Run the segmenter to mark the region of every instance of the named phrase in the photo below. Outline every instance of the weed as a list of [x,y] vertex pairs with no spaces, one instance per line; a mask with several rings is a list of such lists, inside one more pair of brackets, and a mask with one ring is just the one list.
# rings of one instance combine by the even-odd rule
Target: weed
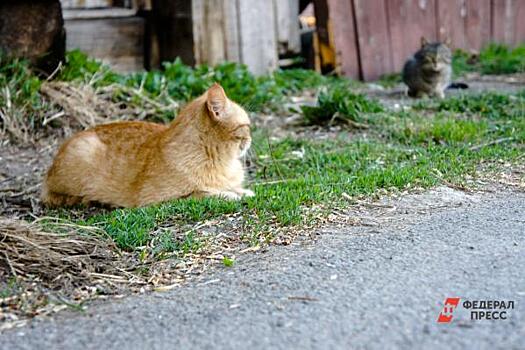
[[232,267],[234,264],[235,260],[226,256],[224,256],[223,261],[223,265],[226,267]]
[[338,121],[347,122],[351,121],[361,123],[365,121],[364,116],[368,113],[375,113],[382,112],[383,108],[380,103],[361,94],[352,93],[347,86],[336,85],[323,90],[319,93],[317,106],[303,106],[302,110],[307,124],[324,125]]
[[58,80],[65,81],[81,81],[84,83],[100,86],[104,86],[121,81],[122,79],[120,75],[112,71],[108,66],[97,60],[89,57],[84,53],[79,50],[75,50],[67,52],[64,65],[58,76]]
[[452,64],[454,73],[457,77],[465,73],[477,71],[483,74],[507,74],[525,72],[525,45],[521,45],[513,49],[501,44],[492,43],[486,46],[480,51],[479,55],[473,55],[461,50],[455,50]]

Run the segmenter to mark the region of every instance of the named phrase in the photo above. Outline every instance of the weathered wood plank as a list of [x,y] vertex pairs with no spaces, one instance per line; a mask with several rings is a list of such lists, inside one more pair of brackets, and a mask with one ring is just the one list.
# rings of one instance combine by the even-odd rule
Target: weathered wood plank
[[525,42],[525,1],[521,0],[492,0],[492,37],[494,41],[512,45],[516,45]]
[[[327,33],[319,33],[319,35],[324,34],[325,37],[324,42],[328,39],[328,43],[323,42],[324,45],[334,46],[335,50],[336,70],[339,74],[356,79],[360,78],[360,67],[357,34],[355,30],[355,24],[354,20],[355,16],[352,4],[352,0],[327,0],[326,4],[328,7],[328,21],[326,25],[326,29]],[[316,3],[316,12],[322,4]]]
[[465,19],[465,28],[466,44],[462,49],[473,50],[478,50],[491,41],[491,32],[490,28],[491,18],[491,0],[466,0],[466,4],[467,13]]
[[192,9],[193,31],[195,60],[197,64],[205,63],[213,65],[226,61],[231,61],[240,62],[239,31],[238,33],[239,20],[237,10],[236,2],[227,0],[192,0]]
[[192,0],[192,7],[193,32],[194,46],[194,51],[196,63],[205,63],[213,65],[224,61],[226,58],[225,36],[224,23],[223,19],[230,14],[223,13],[223,0]]
[[279,53],[283,54],[291,52],[296,53],[300,52],[301,48],[300,39],[298,15],[299,15],[299,0],[273,0],[276,14],[277,39],[278,45]]
[[438,40],[443,42],[448,40],[451,42],[451,46],[455,48],[460,48],[465,46],[466,41],[465,36],[463,19],[462,13],[466,13],[466,5],[463,0],[437,0],[438,30]]
[[437,0],[438,16],[438,36],[439,40],[444,41],[448,39],[452,41],[452,47],[468,50],[479,50],[482,45],[490,41],[490,0]]
[[226,60],[236,62],[241,62],[240,51],[239,16],[237,2],[232,0],[223,0],[224,25],[225,37],[225,44]]
[[434,41],[437,39],[437,35],[435,21],[436,11],[435,0],[386,0],[388,14],[388,18],[392,51],[392,57],[393,67],[395,71],[400,71],[408,57],[420,48],[421,38],[423,35],[427,40]]
[[68,20],[81,19],[96,19],[113,18],[132,17],[136,15],[136,10],[131,9],[119,8],[107,8],[105,9],[63,9],[63,15],[64,19]]
[[362,76],[364,80],[371,80],[379,78],[383,74],[393,71],[392,57],[391,52],[389,31],[386,7],[384,0],[354,0],[355,17],[357,25],[357,29]]
[[265,74],[277,68],[278,61],[274,9],[272,1],[244,0],[237,0],[238,2],[240,45],[240,57],[241,61],[248,66],[253,73],[258,74]]
[[514,45],[525,44],[525,1],[519,1],[521,2],[517,3],[517,7],[515,11],[515,16],[516,22],[514,38]]
[[123,72],[139,70],[143,69],[143,57],[144,49],[143,45],[144,27],[144,23],[143,19],[136,17],[130,17],[126,18],[90,19],[68,20],[64,21],[67,34],[66,44],[67,50],[79,49],[85,52],[91,56],[100,59],[109,64],[117,70]]

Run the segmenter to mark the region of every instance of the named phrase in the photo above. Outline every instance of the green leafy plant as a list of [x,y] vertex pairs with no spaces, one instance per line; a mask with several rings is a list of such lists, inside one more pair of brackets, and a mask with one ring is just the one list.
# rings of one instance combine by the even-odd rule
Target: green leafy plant
[[510,49],[507,45],[492,43],[483,48],[478,55],[473,55],[461,50],[455,50],[452,63],[455,75],[458,76],[465,73],[477,71],[483,74],[507,74],[525,72],[525,45],[521,45]]
[[89,57],[84,53],[79,50],[74,50],[67,52],[65,62],[65,63],[60,72],[57,79],[64,81],[81,81],[85,83],[90,83],[99,86],[107,85],[121,81],[122,77],[118,74],[112,71],[109,67],[98,60]]
[[232,267],[234,265],[235,261],[235,260],[226,256],[224,256],[223,259],[223,265],[226,267]]
[[366,119],[362,116],[367,113],[375,113],[382,112],[383,108],[380,103],[365,96],[366,95],[352,93],[347,86],[336,86],[322,90],[318,97],[317,106],[303,106],[302,109],[305,120],[307,124],[324,125],[335,122],[355,122],[360,123]]

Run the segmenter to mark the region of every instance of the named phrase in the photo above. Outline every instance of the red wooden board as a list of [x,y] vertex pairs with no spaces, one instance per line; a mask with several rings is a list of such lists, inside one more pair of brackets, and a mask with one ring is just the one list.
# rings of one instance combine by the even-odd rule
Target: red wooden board
[[514,45],[525,44],[525,1],[523,0],[522,0],[517,3],[515,11],[515,20],[516,22],[514,38]]
[[495,42],[505,43],[511,45],[516,45],[525,42],[525,0],[492,0],[492,37]]
[[326,0],[330,8],[330,17],[338,59],[345,75],[355,77],[359,75],[365,80],[373,80],[386,73],[399,72],[406,58],[416,51],[420,44],[420,37],[424,36],[431,40],[452,40],[452,48],[459,48],[469,51],[478,51],[489,42],[494,41],[514,45],[525,43],[525,0]]
[[392,72],[393,68],[391,52],[391,45],[388,30],[388,24],[385,0],[354,0],[355,19],[357,24],[357,29],[362,76],[364,80],[373,80],[388,72]]
[[465,45],[461,47],[466,50],[478,50],[491,41],[491,0],[466,0],[466,17],[464,18],[465,38]]
[[393,68],[399,72],[407,58],[420,48],[421,38],[423,36],[429,40],[433,41],[437,40],[435,13],[435,0],[386,0],[387,7],[392,51]]
[[459,48],[464,47],[466,43],[466,39],[464,29],[464,18],[466,11],[466,1],[462,0],[437,0],[437,10],[438,18],[437,16],[438,40],[443,41],[450,40],[453,48]]
[[336,53],[336,61],[343,75],[356,79],[360,78],[360,72],[359,55],[355,30],[354,14],[352,4],[352,0],[327,0],[329,13],[329,25],[332,29],[333,37]]

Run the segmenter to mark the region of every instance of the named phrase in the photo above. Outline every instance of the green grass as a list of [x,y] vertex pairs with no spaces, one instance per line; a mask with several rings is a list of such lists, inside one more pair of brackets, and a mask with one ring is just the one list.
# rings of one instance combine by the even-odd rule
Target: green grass
[[10,276],[5,282],[5,283],[0,284],[0,299],[2,299],[10,297],[17,294],[19,291],[20,287],[19,285],[16,277]]
[[510,95],[494,93],[486,93],[478,95],[460,95],[462,96],[431,102],[421,102],[415,105],[415,109],[430,109],[436,111],[447,111],[457,113],[466,113],[470,115],[478,115],[489,118],[500,118],[504,116],[519,117],[523,115],[523,109],[515,108],[522,106],[523,100],[525,96],[525,89],[519,93],[514,95]]
[[[314,221],[314,214],[304,208],[320,205],[327,210],[345,203],[343,192],[351,196],[372,195],[380,189],[403,189],[409,187],[430,187],[443,182],[462,183],[465,175],[474,173],[481,162],[502,160],[513,161],[524,154],[525,126],[523,114],[525,107],[525,93],[506,95],[490,93],[477,96],[460,96],[437,102],[428,101],[409,112],[388,113],[379,108],[369,116],[373,121],[366,135],[341,133],[338,138],[329,141],[284,139],[270,142],[265,130],[254,130],[253,161],[255,172],[248,187],[255,190],[256,196],[235,202],[215,198],[178,200],[145,208],[133,209],[121,209],[93,217],[82,223],[102,227],[122,249],[145,251],[147,255],[161,255],[172,252],[192,252],[200,247],[199,231],[194,231],[180,238],[169,229],[161,230],[167,226],[180,227],[238,212],[241,217],[239,226],[247,242],[256,244],[262,240],[271,239],[275,227],[303,225]],[[496,144],[489,143],[504,137],[510,142]]]
[[376,113],[384,111],[382,105],[375,101],[361,94],[352,93],[348,86],[336,84],[325,89],[320,92],[316,106],[306,106],[302,107],[302,111],[307,124],[318,125],[324,125],[336,122],[346,122],[350,121],[359,123],[363,122],[367,113]]
[[[124,103],[130,107],[142,108],[143,101],[137,96],[130,96],[126,89],[132,88],[151,99],[168,103],[173,100],[185,103],[201,94],[215,82],[221,83],[229,97],[242,105],[247,111],[280,110],[287,95],[296,94],[306,89],[330,88],[319,95],[319,109],[304,109],[307,123],[325,123],[331,119],[337,110],[339,121],[357,121],[362,112],[378,109],[367,101],[347,93],[349,88],[353,87],[358,83],[342,78],[322,76],[311,71],[299,69],[281,70],[266,76],[255,76],[249,72],[246,66],[233,63],[225,63],[212,67],[204,65],[193,68],[185,65],[179,60],[164,63],[162,70],[129,74],[117,74],[101,63],[88,57],[80,51],[72,51],[67,53],[65,65],[55,79],[62,81],[72,81],[84,84],[89,84],[96,89],[110,85],[114,87],[111,99],[116,103]],[[27,135],[36,133],[48,126],[44,125],[45,118],[54,114],[51,106],[42,97],[39,90],[42,80],[31,72],[26,61],[11,59],[0,55],[0,106],[7,106],[3,110],[4,118],[0,120],[0,127],[16,139],[27,139]],[[469,54],[459,51],[454,55],[453,66],[456,74],[472,71],[479,71],[486,74],[525,72],[525,45],[510,49],[504,46],[492,44],[483,49],[478,58],[472,60]],[[382,78],[379,82],[387,87],[399,82],[399,73]],[[154,120],[169,121],[174,117],[172,111],[165,111],[153,116],[147,116]]]
[[482,74],[507,74],[525,72],[525,45],[521,45],[514,48],[510,48],[504,45],[492,43],[486,46],[480,51],[479,55],[474,56],[462,50],[456,50],[453,59],[453,70],[455,75],[458,76],[468,72],[479,72]]

